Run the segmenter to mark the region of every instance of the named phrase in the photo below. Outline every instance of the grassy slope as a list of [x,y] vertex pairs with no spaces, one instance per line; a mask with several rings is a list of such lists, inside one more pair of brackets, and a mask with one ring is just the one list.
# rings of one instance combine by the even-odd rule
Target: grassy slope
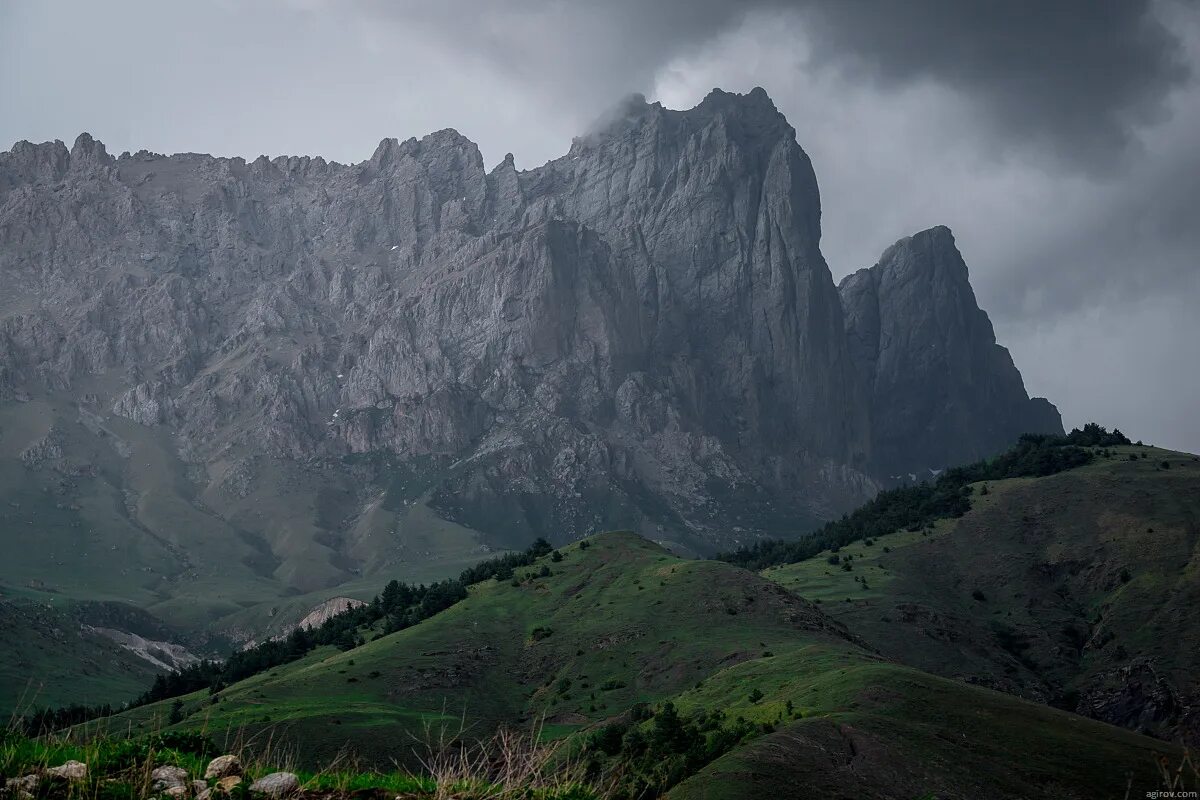
[[[318,652],[305,661],[230,687],[216,706],[199,696],[188,700],[189,724],[204,724],[215,730],[277,727],[291,730],[314,758],[329,757],[348,739],[369,756],[394,757],[395,739],[379,741],[379,727],[394,723],[417,734],[425,720],[453,720],[465,715],[482,730],[503,722],[528,721],[544,715],[549,731],[565,733],[621,712],[634,702],[667,698],[726,664],[758,657],[767,649],[789,649],[813,642],[848,643],[809,605],[754,574],[719,563],[683,561],[631,533],[597,537],[589,550],[569,546],[561,563],[543,560],[554,574],[517,586],[492,581],[474,588],[468,600],[411,629],[388,636],[346,653]],[[127,714],[151,728],[165,712],[160,704]]]
[[5,718],[14,711],[24,711],[32,707],[55,707],[72,704],[118,704],[144,691],[157,671],[152,665],[99,635],[82,630],[78,620],[65,610],[17,599],[0,599],[0,640],[6,643],[7,657],[0,659],[0,717]]
[[[764,721],[783,717],[785,725],[725,756],[670,793],[672,798],[734,798],[784,796],[800,785],[807,796],[826,798],[917,798],[930,794],[938,798],[1029,797],[1099,798],[1124,796],[1128,771],[1140,789],[1156,787],[1155,755],[1168,748],[1145,737],[1063,712],[886,662],[827,657],[815,659],[805,652],[741,665],[714,676],[701,689],[685,693],[678,702],[682,708],[719,707],[733,697],[726,713]],[[788,723],[784,704],[791,698],[804,717]],[[758,687],[765,697],[752,705],[745,695],[747,687]]]
[[[960,520],[943,521],[929,534],[901,532],[841,549],[840,558],[852,557],[853,571],[829,564],[826,552],[809,561],[766,570],[765,576],[812,600],[888,656],[918,668],[1057,703],[1112,722],[1166,736],[1183,735],[1195,742],[1200,726],[1183,708],[1200,700],[1200,574],[1196,554],[1200,539],[1200,464],[1190,455],[1142,447],[1115,448],[1115,457],[1055,476],[990,483],[986,495],[975,492],[972,511]],[[1150,456],[1129,462],[1129,452]]]
[[[345,743],[377,763],[407,758],[427,721],[457,729],[460,716],[470,721],[469,735],[484,735],[496,724],[525,722],[544,714],[549,735],[565,735],[622,714],[633,702],[671,699],[685,712],[710,708],[783,727],[712,764],[705,781],[678,787],[679,797],[738,797],[738,787],[754,782],[763,793],[831,783],[844,771],[882,797],[912,797],[924,791],[986,786],[991,797],[1028,797],[1032,787],[1053,787],[1072,797],[1084,791],[1121,794],[1127,770],[1152,781],[1156,741],[998,693],[945,680],[882,660],[853,643],[813,607],[752,573],[718,562],[682,561],[630,533],[595,536],[587,551],[572,545],[561,563],[543,560],[555,574],[516,586],[493,582],[474,588],[469,599],[414,628],[376,640],[351,652],[317,651],[301,662],[227,688],[215,706],[202,694],[186,698],[182,728],[204,728],[216,735],[289,738],[309,764],[330,761]],[[152,731],[163,724],[167,703],[128,712],[108,724]]]
[[[255,459],[245,497],[223,488],[227,465],[218,464],[213,474],[201,474],[180,459],[175,442],[161,429],[142,426],[107,413],[106,401],[79,408],[70,397],[45,394],[0,406],[0,582],[42,600],[124,601],[148,610],[182,633],[220,633],[261,638],[276,620],[295,621],[324,599],[341,594],[368,599],[392,578],[424,583],[451,576],[490,554],[473,531],[435,517],[424,502],[427,489],[417,474],[379,466],[376,472],[390,479],[379,485],[357,485],[344,470]],[[53,432],[63,456],[32,464],[22,463],[21,453]],[[101,375],[87,388],[103,399],[112,393],[112,381]]]
[[[155,431],[115,419],[83,425],[79,411],[48,398],[27,403],[5,406],[0,421],[6,435],[0,442],[0,467],[5,505],[5,535],[0,539],[4,560],[3,579],[11,585],[37,587],[82,600],[127,600],[148,609],[169,602],[173,595],[199,595],[190,589],[203,580],[222,597],[268,598],[272,596],[247,560],[253,551],[233,532],[189,502],[181,466],[168,443],[160,440]],[[20,463],[19,452],[54,429],[66,458],[32,467]],[[229,607],[209,599],[192,605],[179,622],[196,623],[195,615],[214,616]],[[202,561],[205,544],[221,548],[224,559],[221,570]]]
[[[407,473],[385,485],[359,485],[345,471],[254,458],[244,496],[223,488],[226,473],[201,474],[183,462],[165,429],[142,426],[108,413],[101,404],[81,409],[68,397],[46,395],[0,407],[0,576],[7,585],[41,587],[83,600],[124,600],[150,610],[169,623],[193,629],[219,627],[226,616],[292,596],[311,595],[315,603],[341,590],[370,594],[392,578],[415,581],[447,577],[488,555],[473,531],[433,518],[422,500],[425,485]],[[21,463],[21,453],[54,431],[64,457],[32,465]]]

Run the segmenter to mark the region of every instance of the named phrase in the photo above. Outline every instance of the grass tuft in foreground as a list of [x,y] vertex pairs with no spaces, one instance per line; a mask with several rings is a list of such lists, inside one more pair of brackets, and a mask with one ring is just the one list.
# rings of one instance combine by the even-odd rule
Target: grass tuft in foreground
[[[271,743],[245,742],[219,748],[204,734],[169,732],[136,738],[66,734],[32,737],[12,728],[0,734],[0,797],[79,800],[137,800],[160,795],[151,782],[154,769],[166,766],[183,768],[189,780],[203,782],[211,791],[210,798],[249,798],[252,781],[274,772],[292,772],[300,782],[299,800],[370,800],[374,798],[409,800],[603,800],[609,795],[584,778],[584,769],[560,752],[560,743],[542,743],[537,731],[527,734],[503,728],[487,740],[467,741],[443,731],[423,742],[422,772],[396,769],[392,773],[361,769],[353,758],[339,758],[320,771],[297,770],[288,752],[272,748]],[[242,782],[223,789],[216,779],[204,780],[206,768],[213,758],[228,751],[238,756],[245,769]],[[86,776],[72,780],[53,775],[53,769],[71,761],[86,764]],[[196,795],[204,788],[196,784],[187,795]]]

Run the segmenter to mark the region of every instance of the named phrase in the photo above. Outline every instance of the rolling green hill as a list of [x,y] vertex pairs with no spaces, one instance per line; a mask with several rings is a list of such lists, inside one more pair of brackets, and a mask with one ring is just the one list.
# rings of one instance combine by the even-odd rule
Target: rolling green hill
[[[329,596],[342,595],[370,597],[392,578],[424,582],[450,576],[490,554],[474,532],[439,518],[427,508],[422,476],[376,459],[297,462],[253,456],[245,446],[229,444],[226,458],[204,469],[188,462],[165,428],[143,426],[65,394],[45,392],[20,403],[0,404],[0,551],[4,583],[47,599],[127,602],[152,613],[178,633],[199,640],[216,634],[238,641],[262,637],[280,608],[293,609],[296,620]],[[104,395],[107,377],[95,375],[79,388]]]
[[[492,554],[475,533],[438,517],[426,506],[421,475],[392,468],[384,460],[359,458],[354,464],[297,463],[247,455],[235,446],[213,475],[187,462],[164,429],[139,425],[74,397],[50,391],[0,406],[0,597],[20,603],[22,613],[0,610],[0,624],[30,644],[0,652],[0,675],[8,677],[0,694],[0,716],[10,713],[32,685],[36,705],[117,703],[140,694],[154,677],[154,666],[82,630],[77,619],[57,617],[45,609],[119,603],[142,609],[164,629],[161,638],[182,642],[199,655],[221,655],[240,644],[284,633],[314,608],[334,595],[369,599],[393,578],[425,583],[450,576]],[[104,396],[106,376],[91,376],[80,389]],[[39,631],[59,630],[57,639]]]
[[[852,648],[843,630],[810,605],[756,574],[715,562],[682,560],[634,534],[605,534],[591,540],[585,550],[576,545],[563,549],[560,563],[548,556],[536,566],[516,571],[517,583],[493,580],[472,588],[469,598],[415,627],[377,639],[345,653],[322,649],[300,662],[228,687],[213,706],[205,695],[184,706],[211,728],[279,726],[297,730],[340,723],[331,740],[304,736],[302,746],[317,756],[332,754],[347,739],[370,751],[379,745],[374,733],[385,723],[408,724],[414,731],[423,720],[468,718],[481,726],[543,718],[555,731],[573,731],[622,712],[636,702],[669,698],[725,665],[760,656],[767,648],[817,644]],[[162,705],[131,711],[128,717],[143,720],[162,713]],[[551,573],[539,578],[542,565]]]
[[[507,728],[534,729],[614,789],[613,797],[731,798],[784,795],[798,787],[821,797],[937,798],[1124,797],[1163,787],[1158,766],[1179,763],[1182,745],[1195,744],[1197,586],[1193,555],[1200,537],[1200,458],[1150,447],[1033,438],[996,460],[949,471],[934,485],[896,489],[817,533],[815,541],[836,544],[823,552],[806,543],[767,543],[712,561],[683,559],[633,533],[604,533],[555,551],[543,542],[515,560],[489,563],[460,577],[450,598],[419,615],[420,593],[392,608],[386,596],[333,632],[280,659],[233,671],[177,686],[206,686],[195,693],[127,710],[82,729],[139,736],[163,731],[195,734],[284,750],[314,770],[352,754],[366,765],[419,767],[429,742],[465,745]],[[281,622],[300,610],[299,601],[275,605]],[[1095,425],[1078,436],[1110,436]]]
[[0,661],[0,717],[6,717],[14,712],[26,712],[33,707],[110,704],[115,707],[142,692],[162,668],[139,656],[98,632],[88,621],[99,627],[105,622],[95,613],[73,605],[52,605],[13,595],[0,589],[0,640],[5,641],[6,655]]
[[969,511],[959,519],[945,519],[920,531],[900,531],[824,552],[802,562],[769,568],[762,574],[814,602],[886,656],[927,671],[1007,691],[1134,729],[1195,744],[1200,738],[1200,721],[1192,710],[1200,699],[1200,578],[1196,553],[1200,542],[1200,461],[1193,455],[1146,447],[1116,447],[1090,464],[1055,475],[975,484]]
[[373,763],[408,762],[429,727],[446,726],[460,738],[484,736],[500,725],[544,724],[543,735],[568,738],[598,770],[622,764],[626,791],[674,789],[672,797],[736,797],[749,784],[763,796],[802,786],[827,787],[824,796],[916,797],[928,791],[944,797],[1120,796],[1130,772],[1140,786],[1155,786],[1155,752],[1178,756],[1171,746],[1130,732],[989,690],[927,674],[881,657],[816,606],[751,571],[718,562],[682,560],[634,534],[603,534],[549,555],[512,577],[474,586],[466,600],[415,626],[342,653],[329,648],[221,690],[185,696],[173,715],[170,701],[139,708],[106,721],[105,728],[147,732],[160,729],[203,730],[212,735],[288,742],[306,763],[331,762],[346,745]]

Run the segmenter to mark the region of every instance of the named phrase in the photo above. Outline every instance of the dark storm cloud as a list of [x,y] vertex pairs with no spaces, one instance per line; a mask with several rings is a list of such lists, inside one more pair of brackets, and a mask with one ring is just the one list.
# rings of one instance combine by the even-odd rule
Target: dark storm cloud
[[1180,141],[1165,157],[1143,169],[1124,174],[1118,191],[1095,186],[1094,203],[1081,199],[1082,207],[1061,209],[1054,218],[1059,223],[1053,234],[1034,243],[1035,247],[987,279],[989,296],[996,309],[1013,319],[1034,320],[1100,303],[1113,305],[1153,295],[1195,290],[1200,272],[1200,227],[1197,223],[1197,210],[1200,206],[1200,150],[1191,142]]
[[1134,128],[1161,120],[1168,92],[1188,79],[1181,43],[1154,14],[1150,0],[1009,0],[1005,2],[963,2],[959,0],[922,0],[902,4],[885,0],[847,0],[814,5],[810,17],[816,28],[813,40],[819,60],[858,64],[883,85],[929,79],[940,82],[975,100],[997,131],[1021,141],[1044,145],[1065,160],[1101,168],[1130,144]]
[[1134,128],[1160,120],[1168,93],[1189,77],[1179,39],[1163,24],[1150,0],[1009,0],[1005,2],[964,2],[960,0],[746,0],[678,0],[585,2],[581,0],[528,0],[484,6],[462,0],[450,0],[438,5],[369,3],[375,13],[420,24],[450,44],[488,50],[498,65],[524,80],[541,83],[566,102],[648,89],[659,69],[760,11],[798,14],[812,44],[811,64],[853,71],[885,88],[922,81],[935,81],[963,94],[985,119],[993,143],[1007,150],[1030,144],[1075,166],[1101,171],[1120,158],[1132,141]]
[[[1078,306],[1170,290],[1197,270],[1200,230],[1194,223],[1194,210],[1200,203],[1200,150],[1194,145],[1200,127],[1200,86],[1191,80],[1152,100],[1132,100],[1124,106],[1153,108],[1141,122],[1093,143],[1087,131],[1071,137],[1048,121],[1036,144],[1065,142],[1081,153],[1111,152],[1103,170],[1075,170],[1076,161],[1032,157],[1027,142],[979,117],[979,97],[932,80],[889,78],[885,85],[860,71],[812,69],[813,51],[828,52],[830,36],[795,16],[785,25],[778,14],[750,19],[737,33],[724,35],[701,53],[675,61],[657,88],[672,106],[688,106],[716,82],[744,90],[759,80],[795,125],[799,141],[812,156],[821,183],[824,213],[823,249],[836,275],[870,264],[887,243],[924,227],[943,223],[955,229],[979,291],[994,315],[1025,320],[1074,311]],[[1172,62],[1195,63],[1200,52],[1200,21],[1195,13],[1180,13],[1169,19],[1178,33]],[[1060,88],[1081,79],[1058,77]]]

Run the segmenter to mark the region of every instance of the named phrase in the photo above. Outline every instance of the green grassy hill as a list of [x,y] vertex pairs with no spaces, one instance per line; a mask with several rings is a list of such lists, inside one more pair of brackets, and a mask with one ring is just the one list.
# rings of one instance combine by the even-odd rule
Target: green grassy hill
[[35,707],[57,707],[75,704],[116,706],[141,693],[161,669],[85,626],[78,609],[51,605],[9,595],[0,588],[0,641],[4,641],[6,654],[0,661],[0,718],[16,712],[24,713]]
[[[555,733],[577,730],[623,712],[636,702],[670,698],[723,666],[760,657],[767,650],[814,644],[853,648],[842,630],[809,604],[755,574],[716,562],[681,560],[634,534],[614,533],[593,538],[585,550],[576,545],[561,550],[562,562],[546,557],[536,566],[517,570],[518,585],[492,580],[473,588],[468,599],[418,625],[345,652],[320,649],[305,659],[225,689],[214,706],[207,696],[190,698],[184,709],[192,721],[215,730],[265,727],[326,732],[296,737],[314,757],[332,755],[347,740],[368,752],[379,748],[378,729],[393,722],[417,733],[424,721],[466,718],[481,727],[543,718]],[[163,715],[163,704],[130,711],[129,717],[140,721]],[[544,565],[551,575],[537,577]]]
[[814,602],[884,655],[923,670],[1008,691],[1157,736],[1200,742],[1200,720],[1192,710],[1200,700],[1200,463],[1193,455],[1139,446],[1111,447],[1110,456],[1056,475],[975,484],[970,511],[961,518],[942,520],[924,531],[902,531],[824,552],[803,562],[766,569],[762,574]]
[[[369,600],[392,578],[424,583],[448,577],[492,554],[474,532],[437,517],[425,502],[426,485],[414,471],[391,468],[385,460],[360,458],[357,464],[301,464],[248,455],[236,447],[210,472],[185,461],[164,428],[143,426],[109,413],[100,403],[79,403],[75,397],[48,392],[0,408],[0,596],[29,601],[31,607],[120,602],[145,610],[198,654],[227,653],[230,645],[277,636],[329,597],[342,595]],[[79,637],[76,624],[69,647],[51,643],[29,629],[36,657],[24,648],[5,648],[0,655],[0,671],[24,687],[36,666],[42,687],[37,703],[118,702],[142,692],[154,674],[136,663],[112,665],[113,650],[90,636]],[[8,681],[0,695],[0,714],[8,714],[18,693]],[[85,389],[105,397],[105,376],[94,376]],[[10,631],[23,622],[11,617],[3,623]],[[136,683],[121,677],[139,673]]]
[[[354,463],[299,463],[251,455],[245,446],[229,445],[227,458],[206,469],[186,462],[165,428],[143,426],[66,395],[51,392],[0,407],[0,551],[4,583],[25,590],[82,601],[123,601],[143,608],[179,632],[192,635],[223,634],[236,638],[257,638],[266,631],[277,606],[301,603],[306,611],[334,594],[370,597],[392,577],[415,582],[449,577],[490,554],[475,532],[436,517],[426,505],[427,481],[410,469],[392,468],[385,460],[360,458]],[[105,397],[107,376],[96,376],[88,388]]]
[[[783,725],[723,756],[672,791],[670,797],[688,800],[740,800],[744,798],[801,796],[840,798],[952,799],[1061,797],[1082,800],[1123,797],[1130,778],[1137,797],[1148,788],[1159,786],[1154,763],[1158,754],[1171,749],[1144,736],[1002,694],[883,662],[846,664],[797,681],[793,675],[813,674],[801,657],[765,670],[748,666],[723,678],[726,698],[742,686],[766,683],[775,678],[776,687],[760,705],[802,692],[809,698],[804,718]],[[1177,764],[1181,757],[1172,752],[1170,763]],[[731,710],[742,714],[744,702]]]
[[1156,786],[1155,753],[1177,754],[1171,746],[1118,728],[899,665],[876,654],[816,606],[753,572],[720,562],[683,560],[632,534],[602,534],[517,571],[515,578],[473,586],[468,599],[417,625],[342,653],[328,648],[210,695],[203,691],[183,698],[172,725],[170,701],[136,709],[104,722],[108,730],[204,730],[214,737],[284,741],[309,765],[329,763],[347,746],[372,763],[410,762],[429,726],[445,726],[459,738],[485,737],[498,726],[543,724],[543,736],[566,739],[600,770],[623,764],[625,789],[671,787],[677,797],[744,797],[747,785],[763,796],[782,796],[799,786],[825,789],[824,796],[913,798],[932,791],[940,797],[1122,796],[1129,772],[1140,786]]

